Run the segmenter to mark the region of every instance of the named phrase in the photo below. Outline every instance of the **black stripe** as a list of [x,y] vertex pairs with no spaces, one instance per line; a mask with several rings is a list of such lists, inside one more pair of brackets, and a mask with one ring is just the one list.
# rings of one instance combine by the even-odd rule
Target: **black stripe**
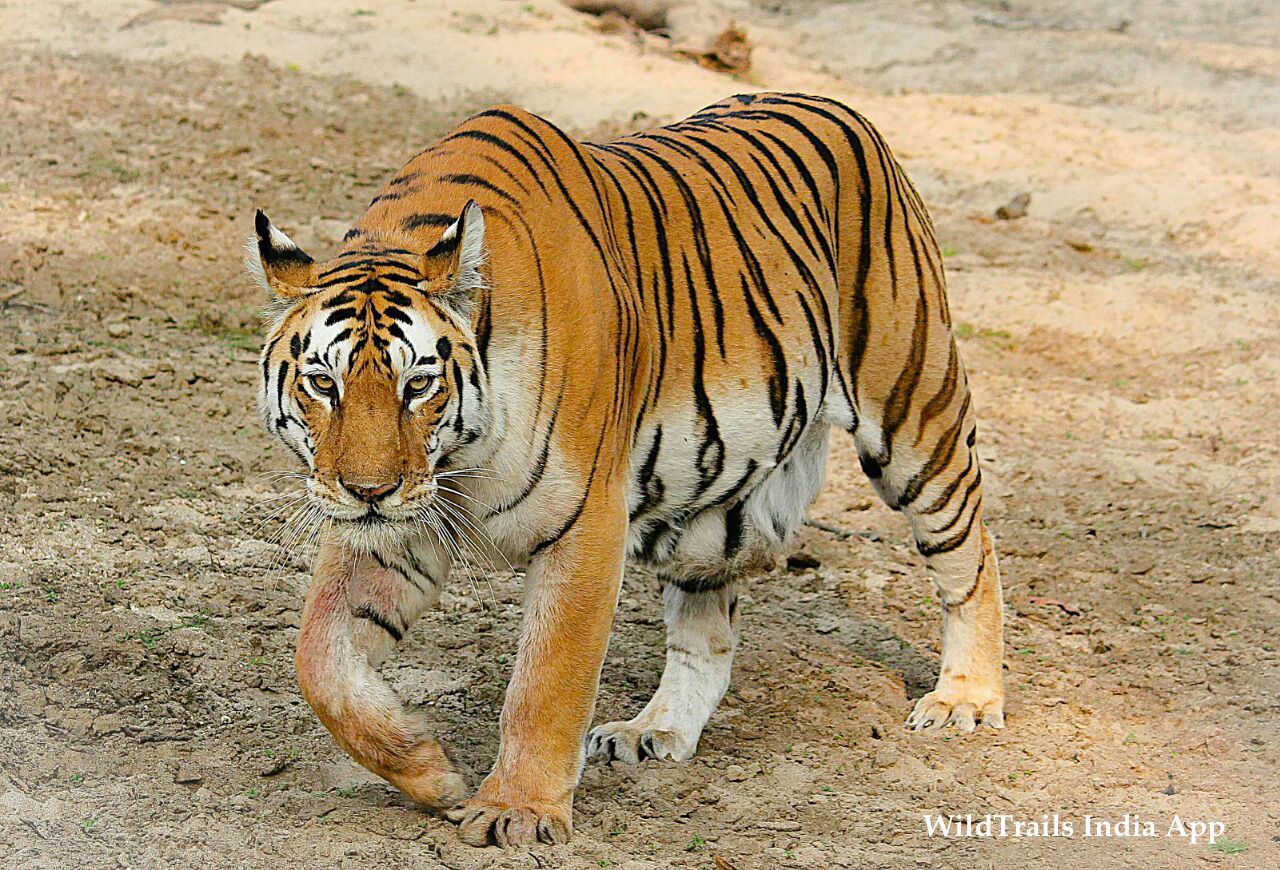
[[325,326],[331,326],[344,320],[357,317],[360,312],[354,307],[346,307],[334,310],[325,318]]
[[513,204],[519,204],[519,200],[507,191],[481,176],[468,173],[453,173],[440,176],[440,182],[477,187],[487,190]]
[[446,228],[450,226],[457,220],[457,216],[438,213],[420,213],[403,218],[400,223],[402,230],[410,231],[426,227]]
[[354,617],[364,619],[374,623],[385,631],[397,642],[403,639],[403,632],[393,624],[385,617],[368,604],[363,604],[351,611]]
[[451,134],[445,141],[449,141],[456,138],[466,138],[484,142],[498,148],[516,158],[528,171],[539,188],[545,193],[548,189],[529,159],[522,153],[505,140],[493,134],[484,131],[474,130],[465,130]]

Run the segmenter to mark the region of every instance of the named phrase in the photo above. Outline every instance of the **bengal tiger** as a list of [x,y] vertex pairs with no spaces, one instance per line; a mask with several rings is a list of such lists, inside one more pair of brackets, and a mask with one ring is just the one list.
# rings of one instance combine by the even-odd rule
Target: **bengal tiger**
[[[948,309],[942,260],[927,210],[880,135],[860,114],[829,98],[765,92],[726,99],[672,125],[600,143],[580,143],[543,118],[511,106],[484,110],[411,159],[378,193],[330,260],[318,264],[258,211],[247,267],[270,294],[259,403],[265,427],[303,462],[310,506],[326,523],[295,651],[300,689],[322,723],[352,758],[424,806],[445,810],[466,843],[509,845],[569,840],[573,795],[586,758],[687,760],[727,688],[737,640],[739,582],[780,554],[820,490],[831,427],[853,433],[862,470],[890,506],[904,513],[942,604],[941,674],[905,720],[911,731],[1003,727],[1002,601],[996,556],[984,526],[975,416]],[[406,708],[377,673],[378,664],[438,595],[459,552],[470,546],[527,568],[523,625],[501,717],[497,759],[474,796],[423,718]],[[626,560],[651,568],[662,581],[667,637],[665,669],[652,700],[630,720],[589,727]]]

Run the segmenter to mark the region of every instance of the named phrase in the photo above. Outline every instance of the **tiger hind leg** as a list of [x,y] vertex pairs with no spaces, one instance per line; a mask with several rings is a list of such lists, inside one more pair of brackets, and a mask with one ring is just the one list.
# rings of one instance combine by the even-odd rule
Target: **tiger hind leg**
[[971,733],[979,722],[995,729],[1004,728],[1003,653],[1003,606],[1001,584],[994,546],[982,520],[982,477],[976,449],[976,427],[965,384],[961,378],[946,412],[922,424],[912,435],[900,430],[886,446],[882,428],[864,418],[855,432],[863,467],[884,500],[907,517],[917,547],[933,580],[942,608],[942,655],[936,687],[917,701],[905,724],[908,730],[936,732],[951,727]]
[[708,589],[668,582],[663,591],[667,638],[665,667],[658,689],[645,707],[632,720],[607,723],[590,731],[587,743],[587,756],[637,763],[646,759],[685,761],[694,756],[703,729],[729,687],[732,662],[737,644],[737,583],[730,582]]

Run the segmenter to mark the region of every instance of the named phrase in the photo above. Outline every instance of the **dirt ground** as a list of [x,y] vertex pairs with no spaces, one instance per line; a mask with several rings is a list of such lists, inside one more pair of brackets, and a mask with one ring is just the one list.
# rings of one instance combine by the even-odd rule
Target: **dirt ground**
[[[652,38],[610,33],[554,2],[281,1],[265,3],[0,2],[0,491],[7,506],[0,529],[0,855],[10,867],[724,867],[1080,867],[1280,867],[1280,603],[1280,45],[1280,12],[1254,2],[1051,2],[724,2],[756,43],[755,69],[740,81],[668,56]],[[498,99],[521,102],[586,134],[673,118],[725,94],[758,87],[813,89],[849,100],[882,128],[930,204],[947,257],[953,309],[979,407],[989,506],[1006,585],[1008,730],[941,739],[905,734],[900,722],[937,673],[938,608],[899,518],[874,499],[845,438],[834,439],[828,483],[790,563],[749,585],[734,685],[690,764],[589,765],[577,796],[573,843],[506,853],[462,847],[450,824],[426,815],[345,758],[296,692],[291,659],[310,554],[279,540],[269,472],[290,467],[255,421],[258,294],[239,273],[239,246],[259,205],[314,254],[331,247],[377,186],[416,150],[470,112]],[[496,720],[516,643],[520,578],[494,571],[454,587],[384,668],[403,697],[424,707],[464,765],[481,774],[497,748]],[[631,716],[657,684],[664,644],[654,581],[629,574],[603,679],[597,721]],[[935,812],[1074,820],[1075,838],[929,838],[922,816]],[[1154,838],[1082,838],[1084,815],[1154,822]],[[1216,845],[1165,836],[1173,816],[1226,824]],[[992,211],[1022,191],[1032,197],[1026,218],[997,221]]]

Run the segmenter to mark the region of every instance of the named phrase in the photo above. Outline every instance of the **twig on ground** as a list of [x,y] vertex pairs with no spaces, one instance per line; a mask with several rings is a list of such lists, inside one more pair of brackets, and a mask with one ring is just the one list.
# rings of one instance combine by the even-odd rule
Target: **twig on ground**
[[805,521],[806,525],[831,534],[841,540],[846,540],[856,537],[865,539],[874,542],[883,542],[883,537],[877,532],[866,530],[848,530],[816,520],[809,519]]

